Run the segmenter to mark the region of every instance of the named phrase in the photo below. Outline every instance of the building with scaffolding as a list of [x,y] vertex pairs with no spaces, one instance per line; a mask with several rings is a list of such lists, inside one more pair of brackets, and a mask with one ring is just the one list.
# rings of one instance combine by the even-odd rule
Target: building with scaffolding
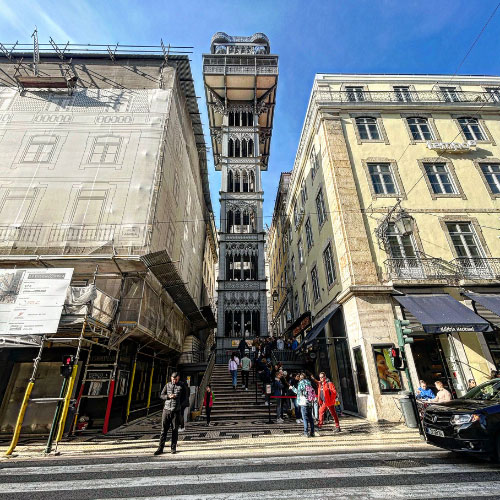
[[[35,400],[57,396],[61,382],[59,368],[61,354],[80,353],[72,396],[78,415],[87,417],[92,427],[106,430],[158,406],[161,388],[190,337],[203,346],[214,329],[214,269],[217,258],[217,240],[209,192],[205,144],[189,61],[189,48],[154,46],[56,45],[51,38],[50,44],[38,44],[36,33],[33,54],[23,46],[0,46],[0,156],[0,268],[73,268],[73,276],[57,332],[41,336],[2,336],[0,352],[0,430],[8,431],[13,429],[26,384],[30,380],[34,352],[41,352],[31,399]],[[41,405],[29,404],[22,431],[46,432],[50,426],[56,401]]]
[[263,192],[260,173],[267,170],[269,157],[278,74],[278,57],[270,54],[269,39],[261,32],[248,37],[235,37],[222,33],[216,33],[211,40],[211,53],[203,55],[203,70],[215,168],[222,172],[221,200],[220,251],[219,259],[217,348],[226,352],[243,338],[268,335],[266,282],[264,249],[265,243],[262,208],[263,202]]

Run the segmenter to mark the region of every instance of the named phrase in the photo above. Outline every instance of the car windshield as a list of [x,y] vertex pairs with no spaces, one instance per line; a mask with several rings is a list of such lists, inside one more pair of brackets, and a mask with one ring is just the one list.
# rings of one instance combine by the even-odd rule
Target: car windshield
[[472,389],[461,398],[463,399],[475,400],[492,401],[500,401],[500,379],[495,379],[484,383]]

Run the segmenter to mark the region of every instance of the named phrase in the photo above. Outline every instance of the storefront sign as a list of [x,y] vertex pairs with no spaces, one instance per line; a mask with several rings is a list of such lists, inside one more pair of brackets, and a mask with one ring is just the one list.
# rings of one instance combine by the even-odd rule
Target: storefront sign
[[296,337],[302,333],[306,330],[311,327],[311,316],[309,312],[305,314],[298,318],[298,319],[291,327],[291,329],[293,337]]
[[57,332],[63,306],[74,269],[66,268],[55,268],[53,269],[18,269],[0,270],[0,335],[38,335]]
[[446,333],[465,332],[472,332],[476,331],[473,325],[463,325],[461,326],[445,326],[437,327],[436,329],[436,333]]
[[477,142],[473,140],[470,140],[462,143],[460,142],[447,142],[427,141],[427,148],[438,152],[461,153],[469,152],[475,150]]

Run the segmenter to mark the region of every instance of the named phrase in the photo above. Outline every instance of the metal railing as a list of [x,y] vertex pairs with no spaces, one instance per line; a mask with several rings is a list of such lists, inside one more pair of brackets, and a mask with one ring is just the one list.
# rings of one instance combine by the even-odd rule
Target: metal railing
[[35,242],[39,240],[41,232],[43,226],[41,225],[4,225],[0,226],[0,242],[13,241]]
[[295,362],[300,361],[297,351],[290,349],[274,349],[272,352],[273,359],[277,362],[283,362],[281,363],[290,362]]
[[438,91],[409,91],[404,93],[393,91],[369,91],[363,90],[362,92],[348,91],[317,90],[314,97],[319,101],[324,101],[356,104],[369,102],[406,104],[419,103],[447,103],[451,104],[470,103],[487,103],[500,106],[500,101],[496,99],[494,95],[488,92],[478,92],[456,91],[452,99],[448,94]]
[[467,257],[461,257],[453,260],[452,263],[455,264],[460,271],[461,277],[465,279],[500,279],[500,258]]
[[65,241],[109,241],[113,240],[116,230],[117,225],[61,225],[57,224],[52,226],[49,237],[49,240],[54,242]]
[[211,378],[212,373],[216,358],[216,351],[211,351],[209,356],[208,361],[207,367],[200,383],[197,390],[196,400],[196,404],[195,408],[199,410],[202,406],[206,388]]
[[387,274],[390,279],[414,280],[431,279],[446,279],[450,277],[455,277],[456,273],[447,267],[447,262],[437,258],[427,258],[416,257],[412,258],[394,258],[388,259],[384,262]]

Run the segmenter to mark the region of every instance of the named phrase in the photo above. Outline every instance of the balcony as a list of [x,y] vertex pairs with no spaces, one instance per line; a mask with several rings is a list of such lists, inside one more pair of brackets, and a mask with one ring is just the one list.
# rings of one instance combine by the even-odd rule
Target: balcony
[[316,101],[323,101],[339,103],[347,103],[354,106],[368,103],[393,104],[397,104],[402,106],[420,104],[431,104],[435,103],[455,105],[459,105],[463,103],[481,103],[485,105],[489,104],[495,106],[500,107],[500,101],[493,94],[486,92],[478,92],[456,91],[456,98],[452,99],[447,95],[439,91],[410,91],[404,94],[393,91],[363,91],[362,93],[349,91],[316,90],[314,93]]
[[40,234],[43,226],[41,225],[4,225],[0,226],[0,243],[11,242],[27,242],[31,243],[39,241]]
[[452,263],[459,269],[461,277],[464,279],[483,279],[487,280],[496,279],[500,279],[500,258],[467,257],[461,257],[453,260]]
[[61,225],[57,224],[52,227],[50,232],[49,241],[53,242],[74,241],[79,241],[83,242],[88,241],[112,241],[115,235],[116,225]]
[[427,257],[414,257],[412,258],[394,258],[388,259],[384,262],[386,269],[387,276],[392,280],[444,280],[457,279],[457,273],[451,264],[439,258]]
[[241,57],[229,55],[212,55],[203,57],[203,70],[204,74],[213,74],[254,75],[278,75],[278,58],[273,56],[241,56]]

